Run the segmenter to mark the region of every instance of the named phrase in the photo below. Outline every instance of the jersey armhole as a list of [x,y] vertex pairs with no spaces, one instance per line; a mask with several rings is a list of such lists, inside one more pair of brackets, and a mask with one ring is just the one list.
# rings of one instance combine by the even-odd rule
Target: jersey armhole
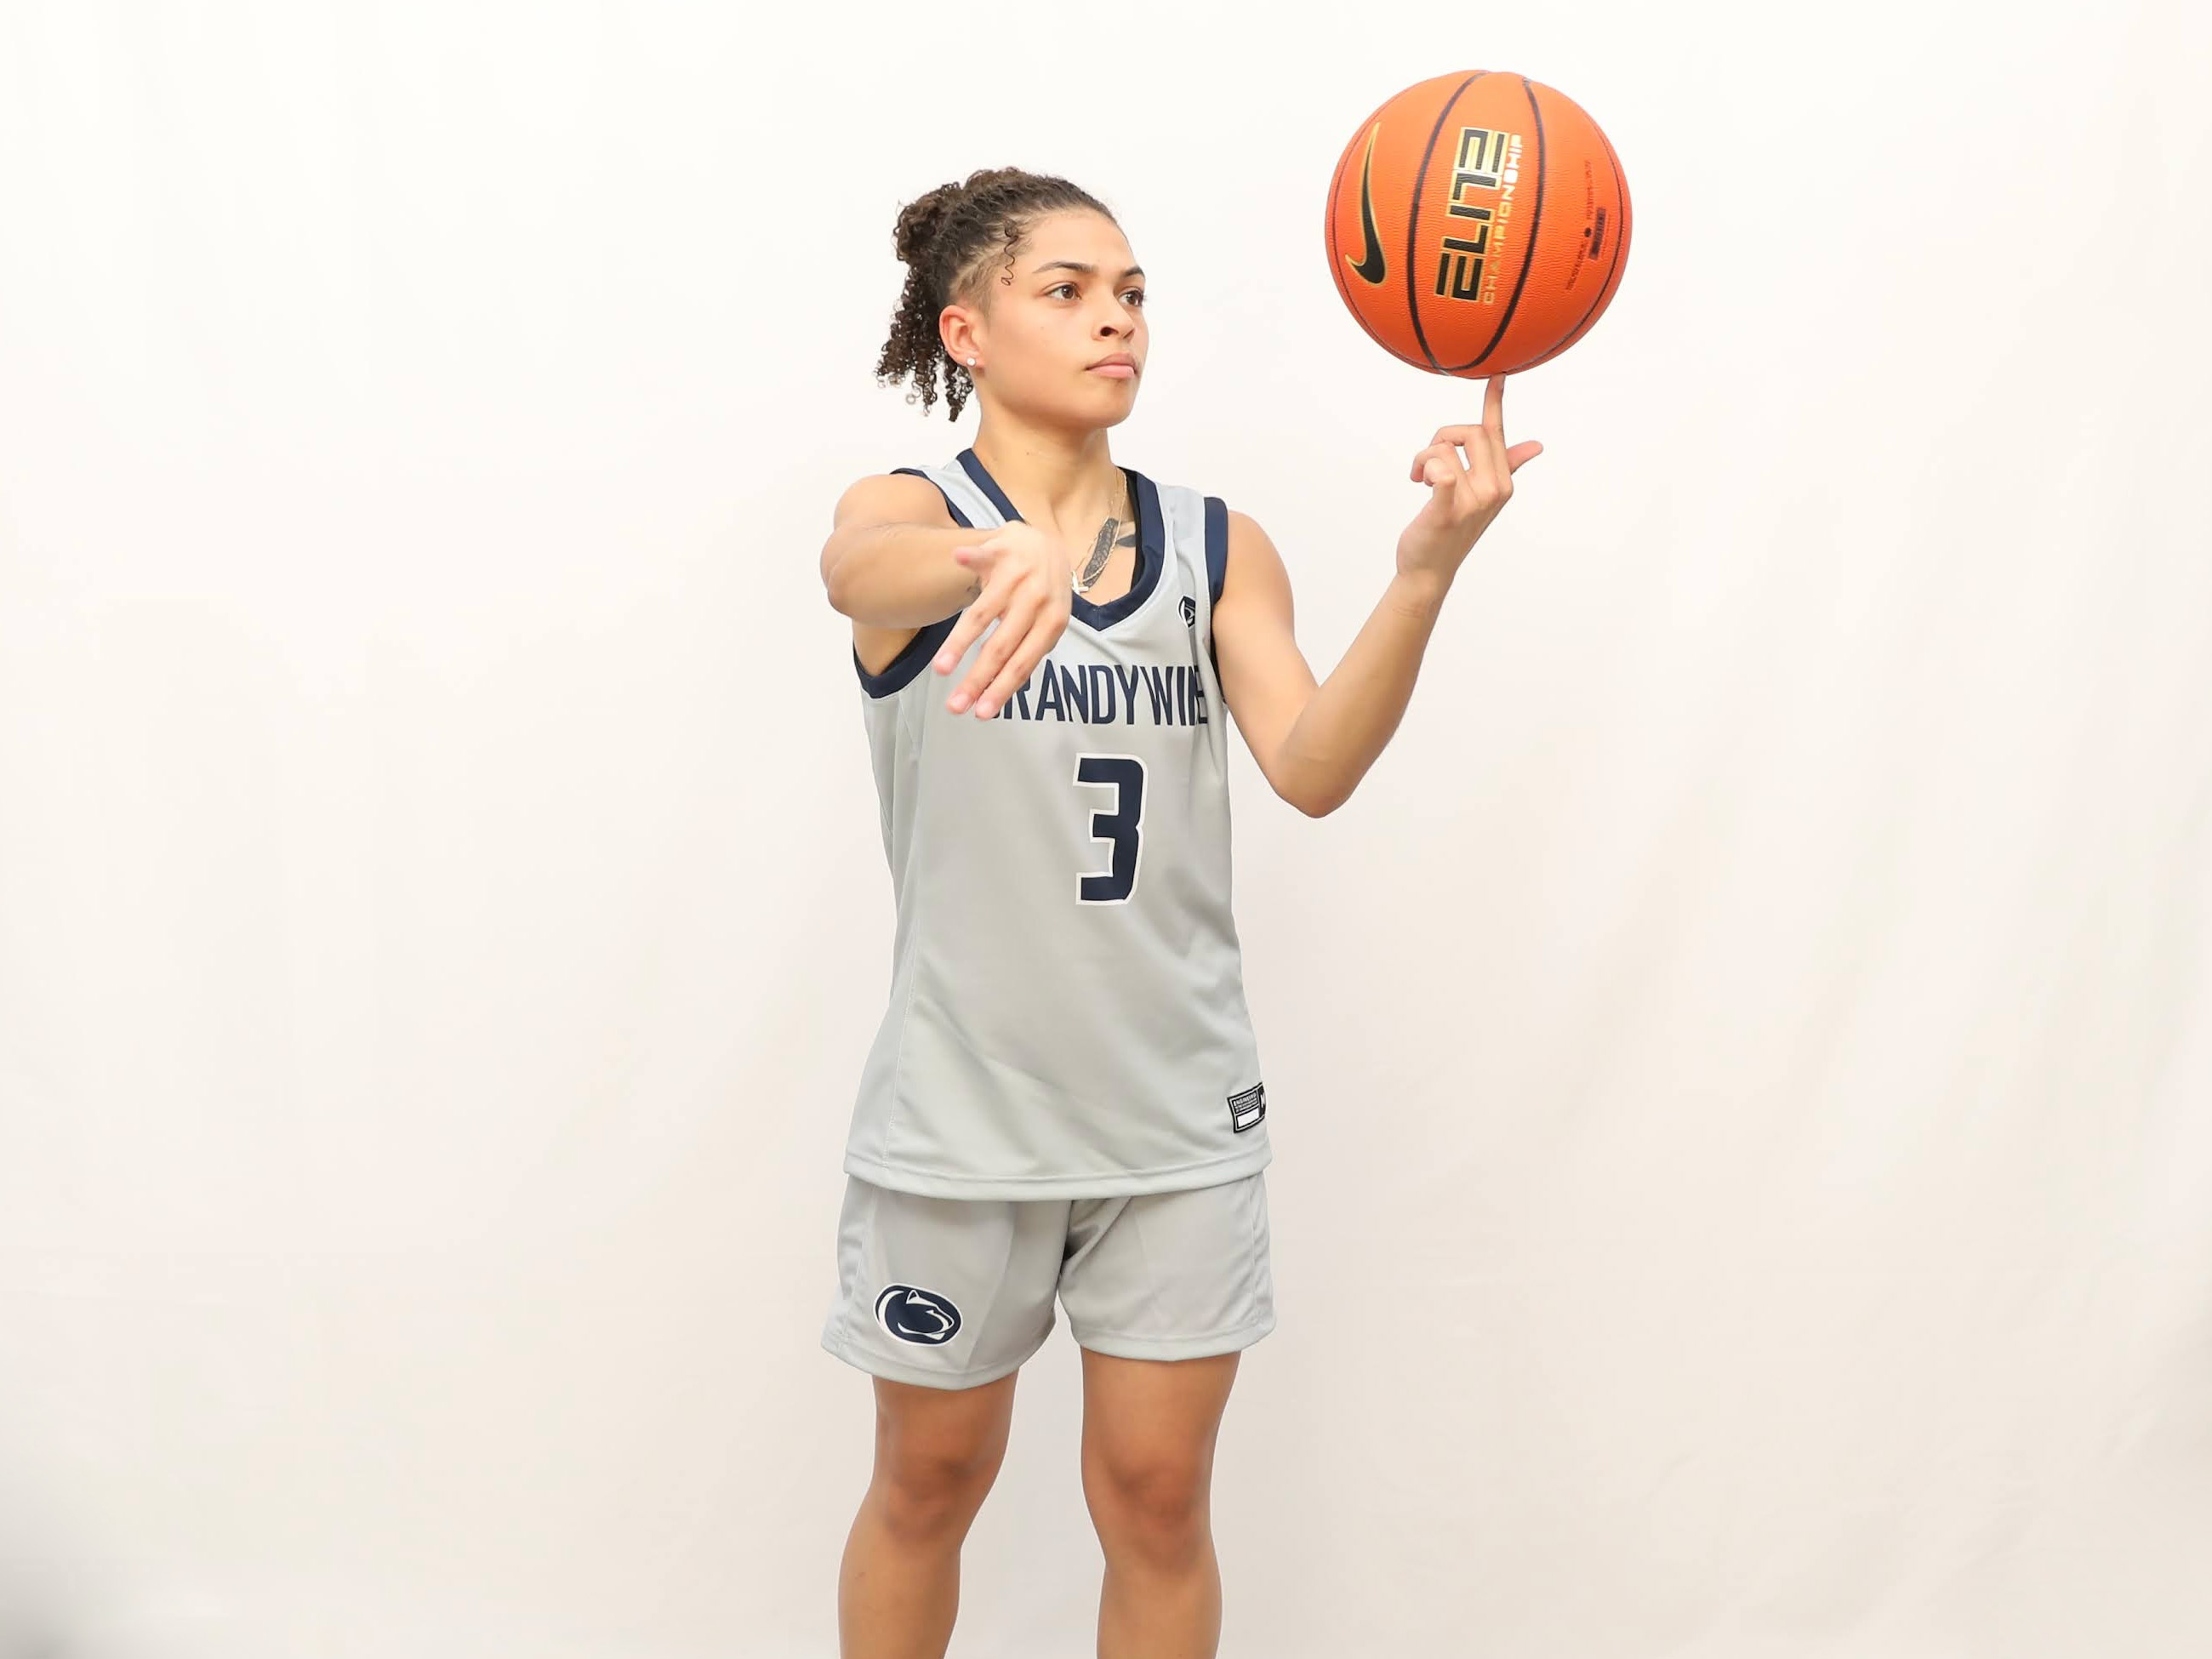
[[[851,652],[854,666],[864,692],[873,700],[889,696],[909,684],[939,649],[956,625],[960,611],[920,629],[881,672],[871,674],[863,665],[855,646]],[[939,481],[920,468],[897,467],[891,472],[928,478],[938,489],[953,520],[963,528],[973,526]]]
[[1218,603],[1225,579],[1228,531],[1225,502],[1220,498],[1207,496],[1204,498],[1204,539],[1210,604]]
[[1208,622],[1206,643],[1209,659],[1212,662],[1217,685],[1220,678],[1212,620],[1212,607],[1217,605],[1224,587],[1227,553],[1228,528],[1225,503],[1220,497],[1204,497],[1204,543],[1209,596]]

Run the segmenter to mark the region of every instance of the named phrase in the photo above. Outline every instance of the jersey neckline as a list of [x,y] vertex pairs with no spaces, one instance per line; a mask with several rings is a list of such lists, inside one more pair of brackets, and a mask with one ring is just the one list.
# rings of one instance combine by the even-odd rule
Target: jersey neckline
[[[1122,470],[1131,482],[1138,517],[1137,566],[1129,592],[1100,605],[1078,593],[1071,592],[1071,617],[1101,632],[1139,610],[1157,587],[1166,558],[1164,518],[1156,486],[1146,476],[1129,467]],[[970,447],[959,453],[957,462],[1006,522],[1022,521],[1021,515]]]

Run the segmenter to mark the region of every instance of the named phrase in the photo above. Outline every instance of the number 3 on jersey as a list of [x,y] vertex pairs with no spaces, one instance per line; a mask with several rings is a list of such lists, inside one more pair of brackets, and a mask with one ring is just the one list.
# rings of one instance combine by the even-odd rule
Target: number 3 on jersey
[[1146,774],[1143,762],[1138,756],[1090,754],[1079,756],[1073,780],[1078,785],[1113,788],[1115,793],[1113,808],[1094,810],[1090,819],[1091,839],[1111,845],[1110,866],[1106,872],[1079,874],[1079,902],[1112,903],[1126,902],[1134,890],[1141,854],[1140,821],[1143,811]]

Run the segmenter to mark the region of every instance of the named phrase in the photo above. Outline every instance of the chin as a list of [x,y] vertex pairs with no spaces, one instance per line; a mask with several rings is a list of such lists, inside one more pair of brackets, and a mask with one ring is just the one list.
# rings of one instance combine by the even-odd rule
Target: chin
[[1054,427],[1096,430],[1114,427],[1130,417],[1136,400],[1132,397],[1099,396],[1095,393],[1090,397],[1020,405],[1028,418]]

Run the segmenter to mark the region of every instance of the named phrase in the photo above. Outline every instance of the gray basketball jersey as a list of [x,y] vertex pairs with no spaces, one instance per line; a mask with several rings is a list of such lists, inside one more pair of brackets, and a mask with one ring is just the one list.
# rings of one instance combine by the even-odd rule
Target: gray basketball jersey
[[[1138,520],[1137,567],[1130,592],[1101,605],[1073,595],[1071,620],[1044,659],[994,719],[945,707],[998,624],[994,622],[948,676],[930,668],[958,617],[926,627],[880,675],[868,673],[854,653],[897,914],[889,1005],[863,1067],[842,1168],[879,1186],[936,1196],[1026,1200],[1145,1193],[1225,1183],[1269,1164],[1266,1105],[1231,911],[1227,729],[1212,642],[1212,611],[1225,569],[1227,519],[1223,501],[1125,470]],[[939,467],[896,469],[934,482],[956,522],[986,532],[1020,516],[970,448]]]

